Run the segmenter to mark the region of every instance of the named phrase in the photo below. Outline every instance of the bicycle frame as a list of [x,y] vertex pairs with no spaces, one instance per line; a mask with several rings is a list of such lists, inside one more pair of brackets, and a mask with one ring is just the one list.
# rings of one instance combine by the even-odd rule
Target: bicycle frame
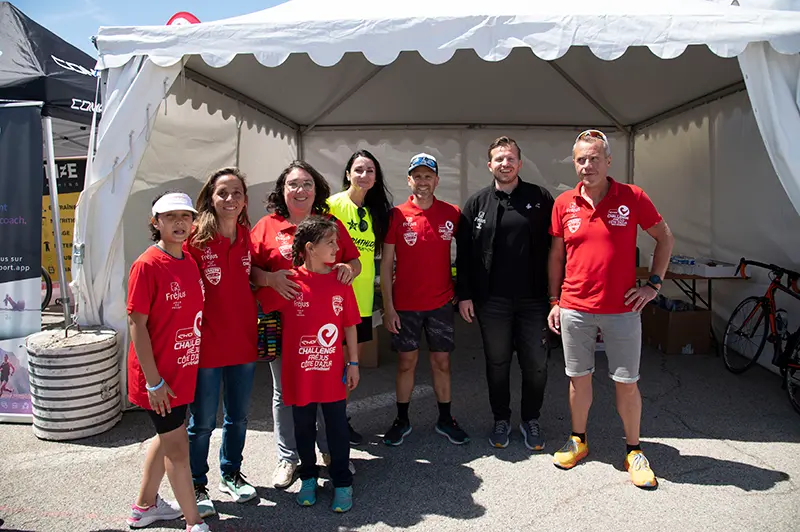
[[[782,359],[790,353],[783,353],[783,337],[778,333],[776,324],[777,308],[775,297],[777,291],[783,292],[800,301],[800,289],[798,289],[798,280],[800,274],[772,265],[741,259],[737,271],[741,276],[746,278],[745,269],[747,265],[758,266],[770,270],[771,282],[761,302],[755,306],[746,319],[745,324],[760,310],[762,304],[767,305],[767,316],[769,320],[769,329],[770,333],[767,339],[773,346],[773,355],[772,364],[783,369],[786,365]],[[753,330],[757,330],[761,323],[760,319]],[[787,277],[787,282],[785,286],[783,281],[784,273]],[[790,366],[799,368],[796,364]],[[799,327],[795,334],[800,331]]]

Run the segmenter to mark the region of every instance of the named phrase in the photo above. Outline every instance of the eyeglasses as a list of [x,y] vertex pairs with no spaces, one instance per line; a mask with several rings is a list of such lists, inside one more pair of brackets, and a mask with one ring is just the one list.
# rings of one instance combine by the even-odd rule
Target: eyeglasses
[[358,227],[361,232],[366,232],[368,229],[368,223],[365,219],[366,213],[366,209],[363,207],[359,207],[357,211],[360,221]]
[[586,137],[597,138],[603,140],[608,145],[608,140],[606,136],[602,131],[594,129],[589,129],[580,133],[577,137],[576,142],[581,140]]
[[314,190],[314,181],[302,181],[304,182],[284,183],[287,190],[294,191],[298,191],[302,189],[307,192],[310,192]]

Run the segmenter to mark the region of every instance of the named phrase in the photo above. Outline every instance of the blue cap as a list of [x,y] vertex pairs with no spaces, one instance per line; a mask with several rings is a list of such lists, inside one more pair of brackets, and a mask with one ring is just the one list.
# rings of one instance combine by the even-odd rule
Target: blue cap
[[432,170],[438,175],[438,165],[436,159],[431,155],[424,153],[419,153],[411,159],[408,171],[409,175],[413,169],[422,166],[428,167]]

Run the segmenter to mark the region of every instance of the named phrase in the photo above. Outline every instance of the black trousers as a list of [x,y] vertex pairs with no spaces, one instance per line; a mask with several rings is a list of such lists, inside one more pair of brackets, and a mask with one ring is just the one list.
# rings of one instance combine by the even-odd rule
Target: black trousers
[[346,487],[352,485],[352,475],[349,469],[349,458],[350,454],[348,422],[346,412],[346,399],[331,403],[313,403],[300,407],[293,405],[292,409],[297,450],[300,460],[298,471],[301,480],[320,477],[316,461],[315,445],[316,441],[316,417],[318,405],[321,407],[325,421],[325,426],[331,458],[331,463],[329,470],[334,487]]
[[512,298],[490,297],[476,305],[476,313],[481,330],[486,362],[486,373],[489,390],[490,403],[495,421],[511,419],[510,400],[510,374],[513,351],[517,352],[518,362],[522,373],[521,420],[538,419],[543,401],[547,378],[547,354],[542,342],[549,304],[545,298]]

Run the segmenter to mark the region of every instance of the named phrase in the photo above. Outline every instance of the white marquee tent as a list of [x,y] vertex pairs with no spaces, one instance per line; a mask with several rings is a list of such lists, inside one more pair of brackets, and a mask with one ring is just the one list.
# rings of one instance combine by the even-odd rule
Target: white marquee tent
[[[104,112],[99,127],[95,156],[77,212],[73,265],[80,323],[104,323],[125,332],[126,275],[131,262],[145,247],[150,201],[156,190],[178,186],[195,196],[205,175],[220,165],[237,164],[249,175],[252,219],[264,215],[262,202],[281,169],[294,158],[304,158],[319,168],[336,189],[346,159],[355,148],[368,148],[380,158],[396,201],[404,197],[407,158],[421,150],[438,156],[441,168],[440,198],[459,203],[488,182],[486,147],[499,133],[514,136],[523,148],[523,178],[545,185],[554,195],[575,184],[569,156],[575,133],[587,127],[599,127],[611,134],[615,177],[639,184],[649,192],[677,235],[679,252],[735,262],[742,255],[794,267],[800,264],[800,163],[790,148],[800,130],[798,81],[800,77],[800,13],[758,9],[697,0],[646,1],[628,0],[539,2],[464,0],[344,1],[293,0],[276,7],[237,18],[189,26],[101,28],[97,40],[104,85]],[[715,291],[715,309],[726,315],[744,290]]]

